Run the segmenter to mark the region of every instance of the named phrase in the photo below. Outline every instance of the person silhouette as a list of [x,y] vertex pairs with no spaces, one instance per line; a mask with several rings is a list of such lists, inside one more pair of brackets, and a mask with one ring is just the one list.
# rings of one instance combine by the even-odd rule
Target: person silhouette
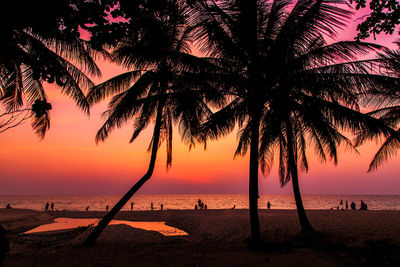
[[345,203],[346,210],[348,210],[349,207],[347,199]]
[[134,203],[132,201],[130,205],[131,205],[131,210],[132,212],[133,208]]
[[162,211],[164,206],[162,203],[160,206],[160,210]]
[[362,201],[361,199],[360,210],[367,210],[368,208],[366,203],[364,201],[363,203],[363,199]]
[[269,201],[267,203],[267,208],[270,209],[271,207],[271,205]]
[[154,210],[154,205],[152,201],[151,204],[151,210]]
[[235,209],[236,206],[235,205],[230,209]]
[[106,205],[106,211],[110,210],[109,209],[109,205]]
[[54,209],[54,202],[52,202],[51,205],[51,210],[53,213]]
[[352,201],[350,205],[350,206],[352,210],[356,210],[356,204]]
[[45,211],[48,211],[49,207],[49,203],[47,202],[45,206]]
[[193,209],[197,210],[198,209],[198,205],[196,204],[195,203],[195,208]]
[[87,212],[89,210],[89,206],[87,206],[86,209]]
[[207,205],[203,203],[204,205],[204,210],[207,210]]
[[9,203],[6,205],[6,209],[11,209],[12,208],[10,204]]

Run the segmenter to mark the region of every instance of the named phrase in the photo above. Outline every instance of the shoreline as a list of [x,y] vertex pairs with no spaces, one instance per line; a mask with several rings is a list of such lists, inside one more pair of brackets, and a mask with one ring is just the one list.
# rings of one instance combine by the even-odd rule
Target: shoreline
[[[132,202],[134,203],[133,208],[136,211],[150,211],[152,202],[155,210],[160,210],[162,203],[165,210],[193,210],[199,199],[207,205],[208,209],[230,209],[234,207],[237,209],[248,209],[248,195],[236,194],[193,195],[187,194],[183,195],[167,194],[161,194],[155,195],[143,194],[136,196],[126,203],[122,209],[124,211],[130,211]],[[44,212],[47,202],[51,208],[50,204],[54,203],[54,210],[63,211],[85,211],[88,207],[90,211],[106,211],[107,206],[111,209],[121,196],[117,195],[104,195],[64,196],[54,195],[52,196],[13,196],[0,198],[0,207],[4,208],[9,204],[14,208],[26,208]],[[369,210],[400,210],[400,196],[373,196],[351,195],[347,196],[339,195],[304,195],[303,199],[304,207],[308,210],[327,210],[345,207],[346,200],[350,209],[352,201],[356,204],[356,208],[359,208],[362,199],[367,205]],[[260,195],[259,206],[261,210],[266,209],[269,201],[272,209],[296,210],[296,206],[292,195]],[[343,205],[339,205],[342,200]]]
[[[157,209],[152,210],[148,209],[141,210],[137,209],[131,210],[122,210],[118,212],[128,212],[126,213],[133,212],[173,212],[191,212],[189,211],[198,212],[221,211],[230,211],[228,210],[235,211],[237,210],[242,211],[248,211],[248,208],[234,208],[236,209],[228,208],[214,209],[208,208],[207,210],[183,209],[172,209],[164,208],[163,210]],[[94,212],[99,213],[103,213],[105,214],[111,210],[91,210],[85,211],[87,210],[68,209],[49,211],[40,210],[25,208],[14,208],[8,209],[4,208],[0,208],[0,217],[2,210],[17,210],[24,211],[41,212],[50,214],[54,214],[66,212],[76,212],[89,213]],[[344,209],[332,209],[328,208],[326,209],[305,209],[306,212],[324,211],[341,212],[351,212],[364,211],[359,209],[352,210],[349,208],[348,210]],[[259,208],[258,211],[261,212],[269,211],[273,212],[277,211],[279,212],[283,212],[287,211],[296,212],[296,209],[285,209],[273,208],[269,209],[265,208]],[[378,211],[396,211],[400,212],[400,209],[392,209],[369,209],[365,211],[377,212]]]

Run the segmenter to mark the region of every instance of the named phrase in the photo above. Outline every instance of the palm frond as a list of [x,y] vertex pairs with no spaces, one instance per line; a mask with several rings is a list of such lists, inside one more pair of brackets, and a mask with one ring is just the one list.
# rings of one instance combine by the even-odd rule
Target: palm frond
[[95,86],[90,89],[87,95],[87,99],[90,105],[97,103],[113,95],[113,94],[117,94],[126,89],[130,87],[135,80],[141,75],[141,70],[135,71],[129,71],[122,74],[116,76],[102,83]]
[[[400,139],[396,138],[394,135],[388,137],[382,145],[374,156],[372,161],[371,162],[369,167],[368,172],[370,172],[374,171],[386,161],[390,158],[394,157],[397,153],[398,150],[400,146]],[[399,133],[399,131],[396,132]]]

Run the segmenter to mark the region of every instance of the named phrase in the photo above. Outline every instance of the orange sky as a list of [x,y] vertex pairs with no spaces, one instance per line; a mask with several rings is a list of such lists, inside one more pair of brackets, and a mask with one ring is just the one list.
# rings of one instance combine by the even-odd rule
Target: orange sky
[[[95,145],[94,137],[102,122],[100,115],[105,109],[105,104],[97,105],[91,110],[91,118],[84,115],[69,98],[60,94],[58,89],[46,85],[47,93],[53,106],[51,113],[51,127],[44,140],[40,141],[34,134],[29,123],[0,134],[0,194],[106,194],[123,193],[129,189],[146,170],[150,155],[146,152],[152,128],[150,127],[132,144],[128,143],[131,133],[129,125],[113,132],[106,142]],[[167,172],[165,168],[165,150],[163,145],[159,153],[153,178],[141,189],[139,193],[248,193],[248,157],[233,159],[236,142],[236,131],[230,136],[219,141],[209,143],[205,152],[201,145],[189,152],[176,135],[174,140],[172,169]],[[301,175],[300,182],[304,194],[400,194],[400,180],[398,176],[400,169],[399,158],[393,158],[376,172],[371,174],[366,173],[370,161],[377,148],[376,144],[371,143],[359,148],[360,155],[350,152],[340,153],[338,167],[329,162],[321,163],[310,155],[310,173]],[[291,193],[291,185],[280,189],[276,169],[267,177],[260,176],[260,193],[284,194]],[[122,71],[118,67],[102,63],[103,76],[102,81]],[[354,30],[349,30],[338,39],[350,39],[354,34]]]

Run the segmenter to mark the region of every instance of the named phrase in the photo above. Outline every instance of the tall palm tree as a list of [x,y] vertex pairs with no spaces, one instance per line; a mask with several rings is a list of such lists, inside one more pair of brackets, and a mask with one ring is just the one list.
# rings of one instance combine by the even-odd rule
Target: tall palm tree
[[[83,24],[86,18],[70,1],[43,1],[39,3],[23,0],[5,2],[2,8],[6,10],[0,20],[0,27],[3,38],[0,47],[0,101],[5,107],[5,113],[13,113],[25,106],[47,102],[47,97],[43,88],[43,82],[54,83],[61,88],[62,92],[71,97],[84,112],[89,113],[89,107],[83,91],[94,85],[85,73],[96,76],[101,74],[93,59],[95,55],[89,44],[81,39],[77,30],[79,23]],[[43,138],[46,131],[50,126],[49,113],[49,105],[46,109],[33,115],[32,125],[39,137]],[[46,13],[45,17],[40,15]],[[73,21],[68,21],[67,17]]]
[[248,123],[248,131],[251,136],[250,149],[249,184],[249,205],[252,239],[255,244],[261,244],[261,238],[258,214],[258,163],[259,153],[258,149],[259,137],[260,115],[259,111],[262,106],[258,93],[262,90],[262,78],[259,58],[261,54],[258,41],[260,27],[259,20],[262,15],[259,11],[259,4],[257,0],[243,1],[205,1],[191,2],[193,21],[196,31],[196,40],[202,51],[216,58],[215,64],[227,70],[218,81],[221,89],[226,92],[231,101],[228,105],[213,115],[202,127],[203,135],[199,138],[205,141],[207,137],[217,138],[228,133],[233,129],[236,121],[241,125]]
[[121,10],[128,10],[128,17],[135,18],[130,25],[125,38],[118,44],[113,53],[114,59],[129,69],[134,69],[111,79],[91,89],[87,98],[92,105],[116,93],[109,104],[109,109],[106,113],[107,119],[96,135],[96,142],[104,141],[115,127],[119,127],[129,120],[134,120],[131,142],[155,119],[153,133],[149,148],[151,155],[147,172],[138,181],[117,203],[98,224],[85,241],[85,245],[93,244],[104,229],[118,212],[129,200],[152,176],[154,169],[159,146],[165,141],[167,149],[167,168],[171,166],[172,158],[172,141],[174,124],[178,124],[179,130],[183,141],[191,146],[196,142],[193,130],[198,129],[202,119],[210,115],[211,111],[204,101],[205,100],[212,104],[219,105],[224,104],[224,98],[217,98],[218,94],[211,90],[204,90],[208,80],[206,73],[209,63],[190,54],[191,29],[187,27],[187,8],[182,1],[168,1],[146,2],[139,6],[135,3],[120,1]]
[[372,44],[349,41],[327,45],[323,36],[335,37],[335,28],[343,27],[352,13],[336,6],[346,1],[300,0],[294,4],[290,1],[270,1],[227,1],[204,1],[197,5],[196,23],[202,26],[197,32],[201,47],[216,57],[221,67],[225,67],[225,77],[231,76],[231,84],[221,84],[221,87],[230,86],[225,92],[233,99],[228,105],[211,116],[202,128],[203,138],[218,138],[232,131],[235,125],[239,124],[238,145],[236,155],[243,155],[250,149],[249,195],[250,217],[253,241],[259,244],[261,240],[257,211],[258,184],[258,166],[266,173],[272,164],[274,152],[279,151],[279,174],[283,186],[291,179],[302,231],[313,232],[303,207],[298,180],[298,168],[308,170],[307,158],[305,154],[307,139],[313,142],[319,156],[325,160],[326,154],[337,163],[337,144],[345,143],[352,147],[348,139],[340,133],[340,128],[356,131],[364,127],[383,131],[384,125],[358,111],[358,95],[373,87],[379,88],[388,83],[388,78],[371,73],[370,66],[375,60],[357,61],[357,57],[380,47]]

